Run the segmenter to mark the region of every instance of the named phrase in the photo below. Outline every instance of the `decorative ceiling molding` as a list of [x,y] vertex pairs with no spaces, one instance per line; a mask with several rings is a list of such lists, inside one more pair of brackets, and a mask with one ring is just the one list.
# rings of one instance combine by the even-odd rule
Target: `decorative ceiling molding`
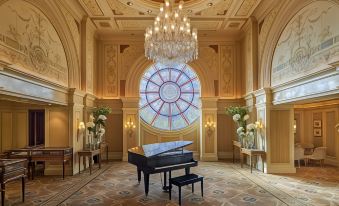
[[80,3],[86,7],[85,9],[90,12],[91,16],[103,16],[104,14],[100,7],[99,6],[98,2],[95,0],[80,0]]
[[[152,22],[159,10],[160,4],[163,0],[78,0],[99,30],[127,31],[136,30],[143,30],[154,22]],[[184,8],[190,18],[193,25],[199,30],[213,31],[236,30],[240,30],[248,18],[262,0],[185,0]]]

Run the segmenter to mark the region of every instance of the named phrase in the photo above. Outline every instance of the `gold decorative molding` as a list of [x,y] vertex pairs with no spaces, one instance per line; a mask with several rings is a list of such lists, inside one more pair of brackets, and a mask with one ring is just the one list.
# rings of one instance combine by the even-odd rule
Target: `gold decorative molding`
[[108,45],[104,45],[104,69],[103,67],[104,73],[103,71],[104,76],[104,80],[103,84],[104,90],[104,96],[107,97],[117,97],[118,95],[118,47],[117,45],[107,44]]
[[220,66],[220,75],[221,73],[220,80],[221,83],[220,88],[220,96],[227,97],[233,97],[235,93],[234,91],[235,73],[234,69],[235,69],[235,50],[233,46],[220,46],[221,55]]

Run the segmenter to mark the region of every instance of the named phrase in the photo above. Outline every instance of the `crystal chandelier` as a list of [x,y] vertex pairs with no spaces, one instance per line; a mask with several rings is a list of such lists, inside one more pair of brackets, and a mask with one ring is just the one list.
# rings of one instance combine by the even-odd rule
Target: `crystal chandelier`
[[183,12],[183,1],[180,1],[178,8],[174,8],[174,0],[165,0],[165,7],[162,3],[160,7],[160,12],[157,16],[154,22],[154,25],[147,28],[145,34],[145,56],[150,59],[157,63],[160,63],[164,65],[170,65],[183,63],[187,63],[194,60],[198,58],[198,50],[197,29],[193,28],[193,30],[191,30],[190,20],[187,17]]

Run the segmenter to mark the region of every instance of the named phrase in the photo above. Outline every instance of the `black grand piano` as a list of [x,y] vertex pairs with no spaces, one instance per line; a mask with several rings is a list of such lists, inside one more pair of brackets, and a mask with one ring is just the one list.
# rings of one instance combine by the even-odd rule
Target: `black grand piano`
[[163,189],[166,190],[170,189],[166,185],[166,173],[173,170],[184,169],[187,175],[190,171],[190,168],[198,165],[197,161],[193,159],[193,151],[184,150],[184,147],[189,145],[193,143],[192,141],[176,141],[172,142],[159,143],[144,145],[132,148],[128,150],[128,162],[137,166],[138,180],[140,184],[141,178],[141,170],[144,175],[144,183],[146,196],[148,195],[149,187],[149,178],[150,174],[159,173],[164,172],[164,184]]

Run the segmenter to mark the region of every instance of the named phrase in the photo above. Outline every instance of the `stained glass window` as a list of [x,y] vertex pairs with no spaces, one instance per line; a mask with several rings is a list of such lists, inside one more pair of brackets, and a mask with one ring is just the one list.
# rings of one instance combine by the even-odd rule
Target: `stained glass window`
[[148,68],[142,78],[140,85],[140,116],[143,121],[156,128],[164,130],[177,130],[182,129],[190,125],[200,117],[200,83],[196,74],[188,65],[182,64],[171,67],[167,67],[160,64],[155,64]]

